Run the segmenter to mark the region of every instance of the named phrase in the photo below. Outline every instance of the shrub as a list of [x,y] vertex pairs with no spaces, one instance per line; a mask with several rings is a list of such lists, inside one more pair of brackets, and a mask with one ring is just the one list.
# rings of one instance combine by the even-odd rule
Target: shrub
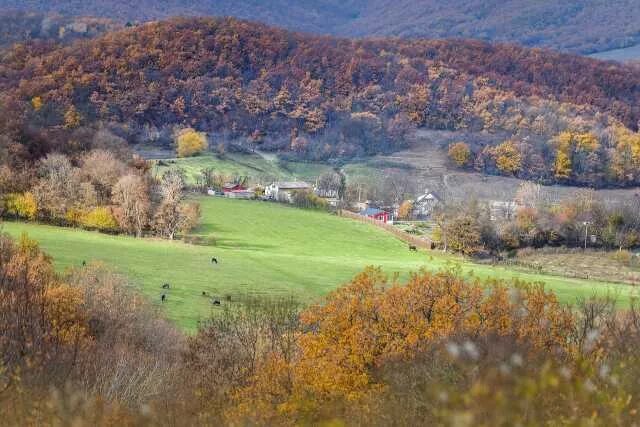
[[118,223],[110,208],[106,207],[96,207],[90,211],[81,218],[81,225],[86,228],[109,232],[113,232],[118,230]]
[[301,208],[316,209],[328,209],[328,204],[326,200],[319,197],[311,191],[295,191],[292,196],[294,205]]
[[38,205],[36,198],[30,191],[23,194],[11,194],[6,197],[5,202],[7,213],[14,215],[17,217],[29,220],[33,220],[37,217]]

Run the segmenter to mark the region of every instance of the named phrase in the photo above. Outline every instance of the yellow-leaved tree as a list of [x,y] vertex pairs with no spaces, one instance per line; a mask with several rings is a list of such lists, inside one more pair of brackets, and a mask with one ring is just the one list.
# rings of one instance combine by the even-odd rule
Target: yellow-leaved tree
[[412,215],[413,209],[413,202],[408,200],[406,200],[399,206],[398,211],[398,217],[405,220],[410,219]]
[[449,157],[458,167],[462,167],[466,165],[469,161],[471,156],[471,151],[469,147],[466,143],[462,142],[458,142],[449,146],[448,153]]
[[501,172],[509,174],[515,174],[520,171],[522,164],[522,156],[515,142],[510,140],[511,141],[506,141],[495,147],[494,154],[496,165]]
[[177,133],[175,140],[178,157],[190,157],[201,153],[206,150],[208,146],[206,134],[195,130],[191,128],[186,128]]
[[118,223],[110,208],[101,206],[91,210],[81,218],[81,225],[87,228],[110,232],[118,230]]

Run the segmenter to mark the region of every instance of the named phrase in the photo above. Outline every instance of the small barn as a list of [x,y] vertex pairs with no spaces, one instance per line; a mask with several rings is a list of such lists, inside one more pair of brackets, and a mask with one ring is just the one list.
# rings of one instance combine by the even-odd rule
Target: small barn
[[379,209],[370,207],[360,212],[360,215],[376,220],[386,223],[389,221],[389,213],[386,211]]

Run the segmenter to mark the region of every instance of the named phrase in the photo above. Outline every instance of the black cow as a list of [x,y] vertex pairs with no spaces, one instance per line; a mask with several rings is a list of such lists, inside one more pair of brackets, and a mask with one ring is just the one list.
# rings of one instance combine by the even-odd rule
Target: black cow
[[161,297],[161,302],[164,303],[166,299],[167,295],[166,297],[166,294],[162,294]]
[[168,283],[166,283],[162,285],[162,288],[165,289],[170,289],[170,284]]
[[84,268],[87,264],[85,260],[82,261],[82,265]]
[[214,264],[218,264],[218,262],[217,258],[214,257],[211,259],[211,263]]
[[409,245],[409,250],[412,251],[417,252],[417,247],[414,245]]
[[202,296],[206,296],[209,294],[205,291],[202,291]]
[[220,300],[214,299],[210,302],[214,305],[218,306],[222,305],[221,304]]

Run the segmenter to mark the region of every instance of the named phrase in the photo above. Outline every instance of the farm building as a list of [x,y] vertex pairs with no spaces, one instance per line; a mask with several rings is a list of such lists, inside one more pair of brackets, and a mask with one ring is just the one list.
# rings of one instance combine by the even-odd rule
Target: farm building
[[311,191],[312,187],[308,184],[304,182],[275,182],[265,188],[265,198],[282,202],[292,203],[293,199],[293,194],[298,191]]
[[224,185],[222,189],[225,194],[228,192],[237,191],[246,191],[247,189],[243,184],[239,183],[228,183]]
[[432,215],[435,208],[441,201],[441,198],[434,192],[426,189],[425,193],[418,197],[413,204],[413,216],[418,219],[427,219]]
[[360,215],[376,220],[386,223],[389,221],[389,213],[383,210],[370,207],[360,212]]

